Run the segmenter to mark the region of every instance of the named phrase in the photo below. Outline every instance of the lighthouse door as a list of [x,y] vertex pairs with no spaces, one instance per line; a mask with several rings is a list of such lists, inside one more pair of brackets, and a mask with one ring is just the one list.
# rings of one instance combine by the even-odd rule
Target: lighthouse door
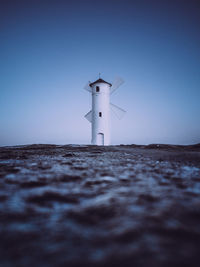
[[97,144],[100,145],[104,145],[104,134],[102,133],[98,133],[97,138]]

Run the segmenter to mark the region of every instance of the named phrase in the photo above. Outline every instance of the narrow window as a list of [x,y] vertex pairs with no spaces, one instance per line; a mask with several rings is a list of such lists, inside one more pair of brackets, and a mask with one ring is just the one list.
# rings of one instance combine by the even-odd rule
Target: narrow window
[[96,86],[96,92],[99,92],[100,90],[99,86]]
[[102,117],[102,112],[99,112],[99,117]]

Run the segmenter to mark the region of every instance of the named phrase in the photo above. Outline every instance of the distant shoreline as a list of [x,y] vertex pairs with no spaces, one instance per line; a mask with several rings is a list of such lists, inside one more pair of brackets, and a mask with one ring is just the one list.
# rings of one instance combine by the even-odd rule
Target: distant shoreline
[[191,150],[195,150],[200,151],[200,143],[196,143],[198,144],[183,145],[179,145],[163,144],[150,144],[146,145],[126,144],[115,145],[105,146],[96,146],[88,144],[80,144],[82,145],[76,144],[68,144],[64,145],[50,144],[28,144],[24,145],[0,146],[0,149],[5,148],[17,148],[36,149],[49,148],[74,147],[89,147],[94,148],[92,147],[108,148],[121,147],[134,148],[153,149],[177,149],[184,150],[186,149]]

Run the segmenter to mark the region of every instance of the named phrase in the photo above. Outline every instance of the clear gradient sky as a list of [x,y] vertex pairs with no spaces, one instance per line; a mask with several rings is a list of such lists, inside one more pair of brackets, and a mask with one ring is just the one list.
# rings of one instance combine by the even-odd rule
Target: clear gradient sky
[[57,0],[53,1],[33,0],[20,1],[0,0],[0,145],[13,145],[37,143],[74,144],[89,144],[91,139],[90,123],[83,116],[90,110],[91,102],[91,95],[82,88],[88,80],[93,81],[97,79],[99,71],[103,79],[111,83],[117,74],[126,81],[112,96],[111,102],[121,107],[127,111],[126,116],[120,121],[112,115],[112,144],[143,144],[156,143],[191,144],[200,142],[200,1],[188,0],[165,0],[155,1],[151,0],[93,1],[82,0],[64,1]]

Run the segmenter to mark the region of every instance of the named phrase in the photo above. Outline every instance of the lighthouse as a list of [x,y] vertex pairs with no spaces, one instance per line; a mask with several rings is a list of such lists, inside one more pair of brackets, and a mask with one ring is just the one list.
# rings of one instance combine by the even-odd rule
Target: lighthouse
[[110,94],[118,88],[124,81],[120,78],[115,79],[114,83],[112,84],[104,80],[99,77],[99,79],[93,82],[88,82],[84,88],[91,93],[92,97],[92,109],[84,116],[91,124],[92,135],[91,142],[92,145],[98,145],[103,146],[110,145],[110,111],[112,110],[119,119],[124,115],[125,111],[117,106],[110,103]]

